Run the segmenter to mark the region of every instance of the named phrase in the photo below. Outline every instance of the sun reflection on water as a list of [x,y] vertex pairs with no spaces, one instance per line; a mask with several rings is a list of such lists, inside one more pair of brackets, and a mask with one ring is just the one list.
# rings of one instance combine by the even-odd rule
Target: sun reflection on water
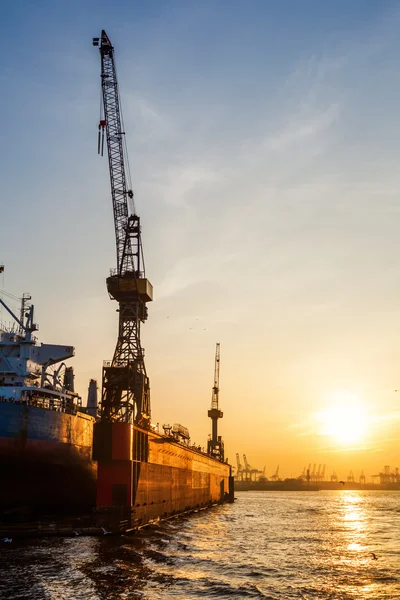
[[133,536],[90,538],[53,538],[19,542],[0,549],[0,598],[43,600],[44,595],[71,600],[90,598],[101,600],[118,600],[125,598],[196,600],[200,598],[266,598],[332,600],[400,600],[400,555],[398,549],[400,530],[399,495],[395,492],[343,491],[333,492],[240,492],[234,505],[225,506],[187,518],[172,520]]
[[368,554],[368,522],[364,504],[366,499],[357,492],[343,492],[340,496],[338,513],[337,517],[343,528],[343,549],[347,550],[344,557],[345,562],[358,562],[361,560],[366,560],[370,558]]

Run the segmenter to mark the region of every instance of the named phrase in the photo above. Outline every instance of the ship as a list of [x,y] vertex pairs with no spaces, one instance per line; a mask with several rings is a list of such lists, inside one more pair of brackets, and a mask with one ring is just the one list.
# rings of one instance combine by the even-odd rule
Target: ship
[[24,293],[21,303],[19,315],[0,297],[0,303],[12,319],[10,325],[0,325],[0,515],[39,512],[81,511],[89,509],[95,503],[97,465],[92,460],[93,425],[96,419],[97,407],[83,408],[81,398],[74,390],[74,376],[72,367],[67,367],[65,361],[74,357],[75,351],[72,345],[57,345],[40,343],[35,335],[39,327],[34,320],[34,305],[30,303],[31,297]]
[[159,520],[233,500],[233,479],[230,465],[225,458],[223,441],[217,432],[217,423],[222,414],[218,407],[219,343],[217,347],[211,408],[208,412],[213,424],[206,451],[192,443],[188,429],[180,424],[156,426],[151,423],[150,388],[140,336],[140,326],[147,318],[147,303],[153,299],[153,287],[145,275],[140,220],[134,209],[133,192],[127,186],[130,177],[126,169],[122,116],[114,60],[114,49],[104,29],[100,38],[93,38],[93,46],[99,46],[101,57],[102,108],[98,130],[98,153],[102,156],[106,138],[116,239],[117,265],[106,280],[108,295],[118,303],[119,322],[117,342],[113,358],[103,362],[101,399],[97,407],[96,382],[91,379],[87,406],[83,408],[80,396],[74,391],[73,370],[63,362],[75,355],[74,346],[39,344],[34,334],[38,328],[34,321],[34,309],[29,296],[23,296],[19,317],[1,298],[1,304],[13,318],[14,326],[0,330],[0,509],[4,514],[26,510],[49,512],[92,514],[96,523],[115,531],[134,529]]

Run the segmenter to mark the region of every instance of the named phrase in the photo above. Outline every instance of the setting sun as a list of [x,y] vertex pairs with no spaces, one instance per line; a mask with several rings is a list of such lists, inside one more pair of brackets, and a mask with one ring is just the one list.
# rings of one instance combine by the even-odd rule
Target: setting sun
[[320,434],[329,436],[336,442],[340,444],[348,444],[357,443],[364,440],[368,431],[368,418],[367,411],[365,407],[358,396],[349,392],[338,392],[331,395],[330,400],[330,405],[322,410],[318,413],[318,420],[320,423]]

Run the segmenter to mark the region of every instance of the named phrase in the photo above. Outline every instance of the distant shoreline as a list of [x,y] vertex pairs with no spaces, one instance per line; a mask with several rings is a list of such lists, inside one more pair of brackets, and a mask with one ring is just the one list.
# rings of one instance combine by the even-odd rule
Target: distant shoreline
[[312,482],[308,483],[300,480],[288,480],[278,481],[264,481],[260,482],[240,481],[235,481],[235,491],[330,491],[342,490],[351,491],[400,491],[400,484],[395,483],[391,484],[361,484],[354,482],[346,482],[342,483],[336,482]]

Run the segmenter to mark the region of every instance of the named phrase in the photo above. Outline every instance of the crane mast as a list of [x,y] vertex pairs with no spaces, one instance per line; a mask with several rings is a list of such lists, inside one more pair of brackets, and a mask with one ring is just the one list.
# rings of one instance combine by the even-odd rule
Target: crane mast
[[98,152],[103,155],[104,145],[104,137],[106,138],[116,241],[117,268],[111,271],[106,283],[109,296],[118,302],[119,322],[118,337],[113,359],[103,364],[101,415],[102,421],[133,423],[148,427],[150,423],[150,389],[145,367],[143,349],[141,345],[140,326],[147,318],[147,310],[146,303],[152,300],[152,286],[145,276],[145,271],[141,238],[140,218],[135,213],[132,190],[128,188],[129,174],[126,150],[124,151],[124,136],[122,116],[114,57],[114,49],[104,29],[100,38],[93,38],[93,45],[99,47],[101,62],[102,111],[100,115],[98,134]]
[[219,410],[219,384],[220,362],[220,344],[216,343],[216,348],[214,374],[214,384],[212,391],[211,409],[207,412],[212,421],[212,433],[211,438],[208,442],[208,453],[219,460],[224,461],[224,445],[221,436],[218,436],[218,419],[223,417],[223,412]]
[[239,453],[236,453],[237,467],[237,471],[236,476],[238,480],[241,479],[243,479],[243,468],[241,464],[240,459]]

